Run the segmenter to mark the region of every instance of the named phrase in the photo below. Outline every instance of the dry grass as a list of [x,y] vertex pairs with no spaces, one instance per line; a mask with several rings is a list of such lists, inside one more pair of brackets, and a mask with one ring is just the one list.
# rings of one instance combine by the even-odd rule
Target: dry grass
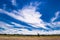
[[60,40],[60,36],[0,36],[0,40]]

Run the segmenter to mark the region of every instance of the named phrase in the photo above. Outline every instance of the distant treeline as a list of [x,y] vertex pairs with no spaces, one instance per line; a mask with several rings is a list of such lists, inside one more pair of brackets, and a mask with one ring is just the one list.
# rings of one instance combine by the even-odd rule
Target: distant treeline
[[60,34],[56,34],[46,35],[39,35],[41,34],[34,35],[30,35],[18,34],[0,34],[0,36],[60,36]]

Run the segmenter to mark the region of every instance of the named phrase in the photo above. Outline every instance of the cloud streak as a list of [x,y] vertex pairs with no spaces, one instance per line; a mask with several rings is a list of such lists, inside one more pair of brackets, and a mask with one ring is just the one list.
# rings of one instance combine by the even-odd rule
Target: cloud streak
[[55,18],[54,16],[51,20],[51,22],[54,22],[59,16],[60,12],[59,11],[55,13]]
[[55,13],[55,17],[53,17],[52,16],[50,25],[53,29],[53,27],[60,27],[60,21],[56,21],[58,22],[54,21],[57,20],[59,17],[60,11],[58,11]]
[[11,0],[12,4],[12,5],[16,6],[16,0]]

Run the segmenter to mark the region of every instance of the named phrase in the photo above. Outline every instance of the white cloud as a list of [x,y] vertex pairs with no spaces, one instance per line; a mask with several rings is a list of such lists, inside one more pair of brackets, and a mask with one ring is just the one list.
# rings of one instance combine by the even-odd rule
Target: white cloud
[[10,23],[13,24],[13,28],[14,26],[21,27],[20,29],[23,28],[21,29],[26,29],[24,28],[29,26],[26,26],[13,22]]
[[[10,25],[6,23],[0,21],[0,27],[2,27],[6,29],[1,32],[0,33],[1,34],[17,34],[30,35],[38,35],[36,34],[45,35],[49,35],[56,34],[60,34],[60,30],[52,30],[48,31],[40,30],[35,30],[29,31],[28,29],[20,28],[22,29],[14,28],[9,28],[13,26],[14,25]],[[20,25],[13,22],[11,23],[15,25],[17,26],[21,26]],[[59,22],[58,24],[60,24]]]
[[53,28],[54,27],[60,27],[60,21],[55,22],[55,20],[57,20],[58,19],[60,15],[59,16],[60,12],[60,11],[58,11],[55,13],[55,17],[51,18],[51,23],[49,23],[49,26]]
[[11,0],[13,6],[14,4],[16,7],[16,0]]
[[[34,30],[30,31],[26,29],[19,29],[15,28],[17,29],[10,29],[0,32],[0,34],[18,34],[29,35],[39,35],[37,34],[44,35],[49,35],[56,34],[60,34],[60,30],[48,31],[49,32],[42,30]],[[22,31],[19,31],[20,30]]]
[[12,27],[14,25],[10,25],[7,23],[0,21],[0,27],[7,29]]
[[60,11],[57,11],[55,14],[55,18],[54,16],[51,20],[51,22],[53,22],[59,17]]
[[19,24],[14,22],[12,22],[10,23],[16,26],[23,26]]
[[13,10],[12,12],[8,12],[4,10],[2,10],[0,9],[2,11],[8,15],[18,20],[24,21],[24,22],[28,23],[28,24],[33,26],[34,27],[38,28],[41,27],[47,29],[45,24],[41,18],[40,18],[42,15],[40,12],[36,11],[37,7],[36,3],[34,7],[33,4],[28,6],[27,6],[23,8],[22,9],[22,10],[17,11]]
[[12,23],[10,24],[0,21],[0,26],[1,28],[5,28],[6,30],[9,29],[14,29],[14,26],[21,27],[22,29],[26,29],[23,27],[28,27],[14,22],[10,22]]
[[60,21],[56,22],[54,22],[52,23],[53,27],[60,27]]

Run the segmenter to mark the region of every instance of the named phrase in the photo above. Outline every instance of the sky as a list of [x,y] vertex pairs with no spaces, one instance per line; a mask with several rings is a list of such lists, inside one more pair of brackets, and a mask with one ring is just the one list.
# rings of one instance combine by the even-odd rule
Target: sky
[[38,35],[36,34],[45,35],[49,35],[56,34],[60,34],[60,0],[0,0],[0,34],[17,34],[30,35]]

